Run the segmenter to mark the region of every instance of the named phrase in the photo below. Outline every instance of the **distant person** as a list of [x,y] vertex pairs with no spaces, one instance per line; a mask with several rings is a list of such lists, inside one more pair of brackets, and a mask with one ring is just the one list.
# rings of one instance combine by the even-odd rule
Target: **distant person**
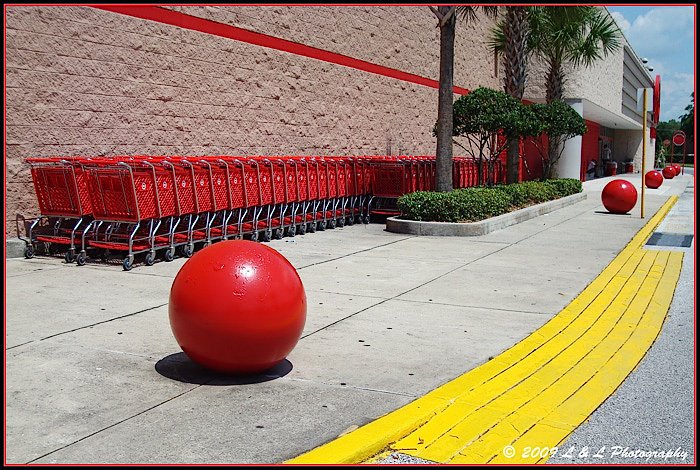
[[611,150],[608,146],[607,144],[604,144],[602,152],[602,158],[604,162],[608,162],[611,161]]
[[597,166],[595,160],[590,160],[587,167],[587,175],[591,177],[595,177],[596,167]]

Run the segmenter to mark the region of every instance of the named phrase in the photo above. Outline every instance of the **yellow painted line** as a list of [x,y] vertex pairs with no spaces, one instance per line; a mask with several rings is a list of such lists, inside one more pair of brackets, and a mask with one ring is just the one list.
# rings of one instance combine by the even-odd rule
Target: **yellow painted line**
[[[529,429],[543,421],[548,425],[546,432],[550,434],[552,426],[571,432],[610,395],[639,362],[656,336],[649,338],[649,330],[644,328],[646,322],[653,321],[654,315],[645,312],[660,281],[652,270],[639,288],[639,294],[603,339],[586,352],[586,348],[560,355],[562,367],[566,367],[567,362],[574,366],[558,376],[555,382],[540,391],[525,405],[518,408],[514,418],[507,416],[500,421],[482,437],[452,459],[454,463],[472,462],[476,460],[486,462],[504,462],[503,446],[516,444],[521,450],[527,447],[556,446],[560,441],[549,441],[548,436]],[[624,355],[622,363],[611,369],[610,365],[620,350],[630,349],[630,345],[634,345],[633,353]],[[661,252],[658,264],[663,270],[668,258],[668,252]],[[568,414],[555,411],[566,402],[572,403],[568,408]],[[535,460],[522,458],[515,461],[534,463]],[[596,376],[606,381],[601,384],[592,380]],[[527,439],[523,437],[523,430],[529,430]],[[579,393],[582,388],[586,393]],[[638,341],[640,333],[642,342]]]
[[[480,398],[476,405],[492,411],[500,411],[487,422],[475,426],[470,415],[464,416],[462,422],[450,430],[449,435],[444,436],[420,450],[405,450],[408,454],[435,461],[489,461],[485,456],[483,460],[480,455],[488,455],[488,449],[495,447],[502,450],[504,441],[509,435],[513,440],[532,424],[524,416],[541,416],[546,413],[547,407],[555,405],[562,392],[560,387],[573,387],[592,370],[596,370],[600,356],[593,356],[593,364],[579,363],[581,357],[585,357],[593,345],[599,344],[610,332],[617,323],[629,304],[629,295],[639,289],[646,274],[652,267],[656,254],[651,252],[644,258],[619,295],[606,300],[603,306],[606,313],[605,318],[593,320],[593,325],[587,328],[584,333],[572,341],[573,336],[562,335],[564,344],[550,343],[549,347],[539,350],[548,361],[529,361],[532,355],[517,364],[513,368],[520,368],[524,379],[519,381],[503,375],[494,380],[490,387],[478,387],[470,401]],[[460,452],[469,445],[469,452]],[[475,428],[479,432],[474,436]],[[458,440],[450,436],[459,436]]]
[[384,450],[389,443],[394,441],[425,423],[448,405],[445,400],[427,397],[423,397],[403,407],[311,451],[294,458],[286,462],[292,464],[339,463],[357,463],[368,459]]
[[[641,359],[657,336],[669,307],[680,272],[682,253],[649,251],[641,248],[679,197],[673,195],[657,212],[608,266],[563,310],[535,332],[495,358],[434,390],[413,402],[358,429],[286,462],[292,464],[344,463],[375,462],[392,450],[439,462],[459,462],[481,463],[501,461],[503,447],[541,440],[538,446],[555,446],[564,439],[613,392]],[[537,458],[526,461],[536,463]]]
[[[545,387],[560,375],[558,362],[553,362],[556,357],[551,351],[562,350],[573,343],[579,342],[596,333],[590,329],[600,316],[600,311],[591,316],[587,310],[580,315],[556,337],[547,343],[547,347],[542,347],[516,362],[509,368],[489,381],[458,397],[456,403],[442,415],[452,414],[442,419],[452,419],[453,426],[464,420],[463,427],[468,428],[470,433],[473,428],[472,418],[466,411],[474,411],[479,407],[489,404],[491,408],[500,407],[507,410],[513,407],[516,402],[525,402],[541,389]],[[434,449],[424,454],[420,453],[434,442],[444,431],[444,426],[436,419],[392,446],[396,450],[400,450],[426,459],[442,461],[457,452],[462,444],[452,437],[445,437],[438,453]],[[455,406],[464,400],[474,405],[474,410],[464,410]],[[623,267],[630,268],[637,267],[640,256],[631,257],[630,264]],[[595,304],[601,309],[609,307],[610,299],[601,298],[602,302]],[[491,426],[504,416],[494,415]],[[457,426],[450,435],[459,434],[461,427]],[[625,286],[630,290],[637,289],[635,284]],[[538,376],[532,374],[542,367]],[[422,445],[416,444],[417,439],[423,441]],[[544,375],[553,370],[549,378]]]
[[529,446],[530,448],[548,446],[553,447],[562,442],[577,425],[588,417],[607,396],[611,395],[626,377],[639,363],[658,335],[673,297],[673,293],[680,274],[683,252],[664,252],[668,258],[666,267],[652,298],[639,323],[631,332],[629,338],[587,382],[555,409],[511,444],[516,450],[516,458],[507,458],[501,454],[496,456],[490,463],[527,463],[544,462],[547,458],[522,458],[522,450]]

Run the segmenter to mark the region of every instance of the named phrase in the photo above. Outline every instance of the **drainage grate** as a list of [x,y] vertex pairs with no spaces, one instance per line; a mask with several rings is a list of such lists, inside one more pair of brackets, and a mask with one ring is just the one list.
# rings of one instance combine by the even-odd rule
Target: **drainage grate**
[[654,232],[645,245],[667,246],[676,247],[690,247],[693,239],[693,235],[687,235],[659,232]]

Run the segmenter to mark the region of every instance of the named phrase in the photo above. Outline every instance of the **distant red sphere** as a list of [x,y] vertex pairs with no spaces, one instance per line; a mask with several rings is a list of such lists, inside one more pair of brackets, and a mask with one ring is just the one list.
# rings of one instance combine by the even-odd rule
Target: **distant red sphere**
[[676,177],[677,176],[681,174],[681,166],[678,164],[674,164],[670,165],[672,166],[675,172]]
[[274,249],[256,242],[242,240],[221,241],[201,250],[186,262],[175,277],[170,293],[169,306],[169,319],[174,336],[182,349],[193,361],[213,370],[234,374],[249,374],[262,372],[283,361],[296,345],[301,336],[306,319],[307,302],[302,282],[296,270],[287,259]]
[[601,196],[604,207],[611,213],[620,214],[624,214],[628,212],[635,206],[637,199],[637,190],[630,182],[622,179],[616,179],[609,182],[604,188]]
[[667,179],[673,179],[676,175],[675,169],[671,166],[666,166],[662,171],[663,177]]
[[660,187],[663,182],[663,177],[662,173],[656,170],[652,170],[647,172],[645,176],[645,184],[647,188],[654,189]]

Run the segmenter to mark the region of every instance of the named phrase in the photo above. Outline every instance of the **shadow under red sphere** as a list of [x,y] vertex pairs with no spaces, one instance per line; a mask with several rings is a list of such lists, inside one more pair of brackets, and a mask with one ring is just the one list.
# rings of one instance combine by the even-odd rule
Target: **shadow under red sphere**
[[631,210],[635,205],[637,200],[637,189],[629,182],[622,179],[617,179],[608,183],[604,188],[601,196],[603,205],[610,213],[621,214],[625,214]]
[[663,177],[667,179],[673,179],[676,174],[675,170],[672,166],[667,166],[663,168],[662,173]]
[[210,369],[231,374],[250,374],[262,372],[284,360],[300,339],[306,319],[307,302],[303,285],[296,270],[287,259],[275,250],[263,244],[241,240],[218,242],[198,252],[184,264],[176,276],[170,291],[169,316],[172,331],[182,350],[195,362]]
[[650,170],[652,171],[647,172],[644,179],[646,187],[653,189],[657,189],[662,185],[663,181],[663,176],[660,171],[654,170]]

